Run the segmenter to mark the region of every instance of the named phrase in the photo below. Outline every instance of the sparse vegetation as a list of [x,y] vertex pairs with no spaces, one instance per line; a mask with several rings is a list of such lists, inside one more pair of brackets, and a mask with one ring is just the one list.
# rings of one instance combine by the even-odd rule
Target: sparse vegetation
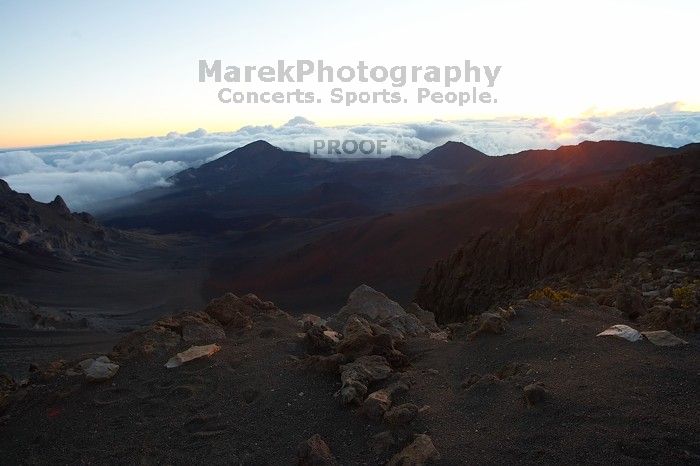
[[682,308],[686,309],[690,308],[694,305],[696,290],[695,284],[689,284],[684,286],[672,289],[672,293],[673,299],[679,303]]
[[553,302],[560,303],[572,300],[576,298],[577,294],[574,293],[567,290],[555,290],[549,287],[547,287],[537,290],[535,290],[529,294],[528,299],[533,301],[544,300],[548,300]]

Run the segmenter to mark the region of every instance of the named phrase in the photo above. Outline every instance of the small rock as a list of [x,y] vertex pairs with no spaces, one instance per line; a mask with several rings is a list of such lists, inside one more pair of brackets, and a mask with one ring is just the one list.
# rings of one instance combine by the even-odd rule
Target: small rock
[[384,415],[390,407],[392,402],[391,397],[388,391],[384,389],[380,389],[370,394],[364,401],[362,410],[364,415],[373,420],[378,420],[382,419]]
[[115,376],[121,366],[111,362],[106,356],[102,356],[92,362],[92,363],[84,369],[86,380],[92,382],[98,382],[108,380]]
[[684,345],[689,343],[682,339],[677,337],[670,332],[666,330],[660,330],[654,331],[641,332],[643,336],[655,345],[660,346],[671,346]]
[[345,405],[354,404],[359,405],[363,402],[369,386],[372,382],[383,380],[389,377],[392,371],[387,361],[384,357],[376,355],[359,357],[354,362],[341,366],[341,379],[342,385],[339,393],[341,398],[341,403]]
[[433,443],[430,437],[424,434],[420,434],[415,437],[413,442],[398,453],[386,464],[389,466],[417,466],[431,463],[440,459],[440,455]]
[[533,406],[542,402],[547,397],[548,393],[543,384],[539,382],[535,382],[537,383],[530,384],[524,387],[523,391],[525,391],[523,395],[526,402],[527,406]]
[[322,327],[314,325],[309,326],[304,335],[304,340],[308,349],[314,352],[318,351],[322,352],[334,349],[339,340],[334,332],[327,334]]
[[406,403],[394,407],[388,410],[384,415],[384,420],[389,424],[393,426],[401,426],[410,423],[417,416],[420,411],[419,407],[417,405],[410,403]]
[[183,352],[177,354],[165,363],[165,368],[173,368],[178,367],[184,363],[198,358],[211,356],[220,350],[220,347],[216,344],[209,344],[211,345],[197,346],[193,346]]
[[642,337],[640,333],[635,329],[623,324],[616,324],[601,332],[596,336],[612,336],[624,339],[633,342],[639,341]]
[[298,464],[301,466],[329,466],[338,464],[333,455],[329,447],[319,434],[315,434],[307,440],[300,443],[297,453],[298,459]]

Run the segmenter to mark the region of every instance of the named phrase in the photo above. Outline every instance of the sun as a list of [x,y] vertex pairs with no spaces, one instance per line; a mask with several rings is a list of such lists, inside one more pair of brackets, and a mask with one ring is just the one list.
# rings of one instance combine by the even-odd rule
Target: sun
[[572,116],[564,114],[559,114],[557,115],[551,115],[547,117],[547,121],[550,137],[560,143],[565,143],[570,141],[574,136],[572,129],[577,120]]

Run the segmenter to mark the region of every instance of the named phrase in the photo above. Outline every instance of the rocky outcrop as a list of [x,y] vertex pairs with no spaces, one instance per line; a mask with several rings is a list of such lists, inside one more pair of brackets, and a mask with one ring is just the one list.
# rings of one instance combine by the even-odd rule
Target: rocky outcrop
[[399,304],[392,300],[382,293],[377,291],[368,285],[363,284],[352,291],[348,298],[347,303],[329,322],[332,327],[338,327],[342,328],[349,317],[353,315],[360,315],[371,321],[375,322],[402,316],[406,314],[404,310]]
[[149,326],[132,332],[120,340],[113,350],[114,357],[125,358],[147,355],[159,355],[168,354],[183,343],[190,345],[212,344],[226,339],[226,332],[246,332],[252,330],[255,326],[278,319],[293,327],[299,325],[297,321],[270,302],[262,301],[252,293],[241,297],[229,293],[210,301],[202,311],[185,311],[175,315],[165,316]]
[[[382,293],[368,286],[363,284],[351,292],[346,305],[335,315],[329,321],[329,326],[338,329],[342,329],[355,318],[359,318],[375,327],[374,333],[387,333],[394,339],[398,341],[411,337],[430,334],[430,331],[417,315],[407,312],[396,302],[392,300]],[[431,314],[417,307],[413,312],[419,312],[421,317],[431,325]],[[375,328],[379,326],[382,330],[377,332]],[[432,321],[434,325],[434,316]]]
[[254,320],[259,319],[268,319],[278,317],[286,317],[292,319],[288,314],[277,308],[272,302],[260,300],[255,294],[248,294],[242,297],[239,297],[232,293],[228,293],[219,298],[213,299],[203,311],[209,315],[225,327],[230,328],[244,329],[252,327]]
[[81,255],[87,255],[105,249],[105,241],[112,232],[98,225],[92,216],[86,213],[73,214],[59,195],[51,203],[42,203],[34,200],[31,196],[13,191],[6,182],[0,180],[0,250],[14,248],[35,254],[50,255],[63,259],[74,260]]
[[[439,262],[426,274],[415,298],[421,306],[434,312],[440,322],[458,321],[468,316],[486,311],[495,303],[508,300],[529,290],[535,281],[557,274],[573,274],[592,270],[618,267],[621,261],[634,258],[641,251],[655,251],[673,244],[700,240],[700,157],[697,149],[691,148],[689,153],[661,158],[647,164],[632,167],[616,180],[605,185],[589,188],[560,188],[542,195],[520,219],[516,227],[484,234],[471,239],[449,258]],[[629,316],[641,315],[638,297],[628,291],[620,299],[620,304]]]

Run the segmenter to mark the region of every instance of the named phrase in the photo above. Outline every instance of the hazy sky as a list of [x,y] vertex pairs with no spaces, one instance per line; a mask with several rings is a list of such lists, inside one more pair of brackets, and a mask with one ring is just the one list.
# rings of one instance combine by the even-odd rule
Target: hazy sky
[[[533,1],[366,1],[344,2],[314,1],[188,2],[0,1],[0,147],[19,147],[71,141],[159,135],[174,131],[186,132],[201,127],[211,131],[233,131],[245,125],[280,124],[300,114],[322,125],[448,120],[510,115],[564,117],[681,102],[681,110],[700,110],[699,70],[696,49],[700,1]],[[358,60],[384,65],[460,64],[464,60],[503,67],[496,88],[498,105],[461,108],[448,105],[371,105],[348,107],[330,104],[250,105],[221,104],[216,97],[217,85],[197,83],[197,60],[217,58],[231,65],[266,65],[281,59],[323,59],[338,66],[356,64]]]

